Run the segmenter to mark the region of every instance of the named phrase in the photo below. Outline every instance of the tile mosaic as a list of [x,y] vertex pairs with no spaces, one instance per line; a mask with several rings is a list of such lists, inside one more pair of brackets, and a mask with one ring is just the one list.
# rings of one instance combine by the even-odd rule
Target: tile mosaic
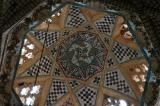
[[133,96],[133,92],[130,87],[121,73],[119,69],[115,69],[106,73],[105,78],[104,86],[118,91],[128,95],[131,96]]
[[48,96],[46,102],[45,106],[51,106],[59,99],[63,96],[68,92],[68,89],[65,82],[60,80],[53,80],[52,84],[50,88]]
[[89,87],[85,87],[81,88],[77,93],[76,91],[76,95],[78,99],[81,106],[95,106],[96,98],[97,90],[93,88]]

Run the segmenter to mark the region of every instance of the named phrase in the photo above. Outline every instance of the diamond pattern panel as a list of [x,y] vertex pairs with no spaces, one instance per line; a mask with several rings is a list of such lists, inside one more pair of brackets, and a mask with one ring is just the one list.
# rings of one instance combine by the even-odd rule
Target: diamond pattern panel
[[132,59],[136,58],[140,56],[140,53],[139,52],[128,47],[124,46],[117,42],[114,42],[112,49],[112,51],[116,57],[119,63],[120,61],[120,63],[131,59]]
[[109,14],[105,16],[95,22],[95,26],[97,27],[100,32],[109,34],[110,36],[113,28],[113,25],[115,21],[115,15],[110,14],[109,16]]
[[69,10],[69,13],[67,19],[66,26],[69,27],[74,27],[75,28],[80,26],[85,22],[86,22],[85,18],[82,13],[81,13],[79,8],[75,6],[71,6]]
[[50,88],[48,96],[46,102],[45,106],[51,106],[59,99],[67,93],[68,91],[67,87],[65,82],[58,80],[54,80],[52,83],[52,84]]
[[40,60],[27,71],[24,75],[25,76],[35,76],[38,71],[38,75],[48,75],[50,72],[52,67],[52,63],[50,59],[47,57],[42,57],[42,59]]
[[131,89],[126,81],[120,72],[120,70],[116,69],[112,71],[106,73],[105,78],[105,86],[113,89],[128,95],[133,96],[133,93]]
[[80,89],[76,94],[77,97],[81,106],[95,106],[96,97],[97,91],[96,89],[88,87],[84,87]]
[[48,33],[44,31],[37,31],[35,32],[34,33],[35,37],[43,43],[44,43],[45,37],[46,35],[45,47],[48,47],[52,45],[56,42],[58,41],[60,33],[58,32],[48,32]]

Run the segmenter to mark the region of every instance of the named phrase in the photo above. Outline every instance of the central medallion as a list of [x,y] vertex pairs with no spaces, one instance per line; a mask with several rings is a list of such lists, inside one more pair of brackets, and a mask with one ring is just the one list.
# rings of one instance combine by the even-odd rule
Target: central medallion
[[57,59],[60,66],[63,71],[63,72],[66,77],[77,78],[82,80],[86,80],[91,77],[98,72],[100,72],[103,68],[105,60],[106,55],[106,51],[107,51],[104,45],[100,39],[97,34],[89,32],[80,31],[75,33],[69,37],[63,42],[59,48],[58,53]]

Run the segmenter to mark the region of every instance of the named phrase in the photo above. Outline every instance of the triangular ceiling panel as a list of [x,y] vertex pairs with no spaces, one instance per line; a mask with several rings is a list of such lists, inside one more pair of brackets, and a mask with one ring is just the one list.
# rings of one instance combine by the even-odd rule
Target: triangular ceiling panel
[[110,71],[109,71],[105,74],[105,78],[104,85],[106,87],[111,88],[115,90],[123,93],[132,97],[133,97],[134,94],[131,88],[130,87],[130,86],[124,77],[119,69],[115,69]]
[[127,24],[123,24],[126,22],[125,21],[124,17],[120,16],[117,16],[115,22],[115,26],[112,33],[112,38],[113,40],[118,42],[129,47],[133,48],[134,49],[138,49],[137,44],[136,45],[134,37],[133,33],[130,33],[133,31],[130,31]]
[[49,47],[58,41],[60,36],[60,32],[56,31],[49,32],[43,31],[35,31],[34,34],[37,39],[42,43],[44,44],[42,45],[46,45],[44,46],[48,48]]
[[99,87],[101,82],[101,77],[102,79],[101,75],[97,75],[99,76],[96,76],[92,79],[91,84],[97,87]]
[[42,59],[38,61],[38,62],[25,72],[22,76],[36,76],[37,72],[39,76],[40,75],[49,75],[51,72],[52,66],[52,62],[47,56],[43,56],[45,57],[42,57]]
[[68,90],[68,89],[65,82],[60,80],[53,80],[52,84],[51,84],[47,99],[46,100],[45,106],[51,106],[55,104],[57,100],[61,98],[65,95],[67,94]]
[[119,63],[125,62],[125,61],[133,59],[140,57],[141,57],[141,55],[139,51],[140,50],[135,50],[129,47],[123,45],[117,42],[114,42],[113,44],[112,51]]
[[126,80],[127,80],[132,84],[130,84],[134,91],[137,97],[138,98],[139,98],[144,89],[143,86],[144,88],[144,84],[146,80],[146,76],[148,69],[148,65],[146,61],[147,60],[142,59],[138,59],[138,60],[131,61],[127,63],[121,65],[122,71],[123,69],[123,74],[126,78]]
[[[47,96],[48,88],[50,85],[51,81],[50,77],[46,77],[38,78],[36,84],[35,81],[36,80],[33,76],[32,78],[20,78],[15,81],[14,88],[17,94],[20,98],[21,101],[24,106],[29,105],[40,105],[44,104],[45,100],[45,99]],[[31,102],[28,101],[32,100],[31,101]]]
[[116,59],[115,58],[112,53],[111,51],[110,54],[109,52],[106,60],[107,69],[108,68],[114,68],[117,63]]
[[78,99],[80,105],[83,106],[94,106],[96,104],[96,100],[97,90],[93,88],[89,87],[84,87],[82,88],[76,92],[76,96]]
[[111,36],[115,21],[115,16],[116,18],[115,14],[107,14],[107,15],[101,18],[95,22],[95,24],[96,28],[100,31],[98,32],[104,33],[110,36]]
[[66,21],[67,19],[66,23],[66,27],[75,28],[79,27],[80,26],[86,22],[86,20],[84,16],[81,12],[80,8],[75,6],[70,6],[68,12],[69,10],[67,18]]
[[24,40],[23,46],[21,52],[19,63],[19,67],[17,72],[17,76],[18,75],[22,73],[30,67],[37,62],[40,57],[42,49],[42,45],[39,45],[39,42],[38,44],[35,38],[34,40],[34,38],[31,33],[32,32],[30,32],[26,34],[26,38]]

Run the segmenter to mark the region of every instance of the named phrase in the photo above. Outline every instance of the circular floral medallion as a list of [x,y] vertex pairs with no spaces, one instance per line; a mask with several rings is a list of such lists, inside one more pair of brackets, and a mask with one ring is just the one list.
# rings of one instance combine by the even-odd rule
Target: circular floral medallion
[[104,45],[97,35],[94,33],[81,31],[75,33],[63,42],[60,47],[58,53],[58,62],[63,71],[65,75],[65,76],[85,80],[92,76],[96,73],[102,70],[105,60],[106,55],[106,51],[107,51]]

